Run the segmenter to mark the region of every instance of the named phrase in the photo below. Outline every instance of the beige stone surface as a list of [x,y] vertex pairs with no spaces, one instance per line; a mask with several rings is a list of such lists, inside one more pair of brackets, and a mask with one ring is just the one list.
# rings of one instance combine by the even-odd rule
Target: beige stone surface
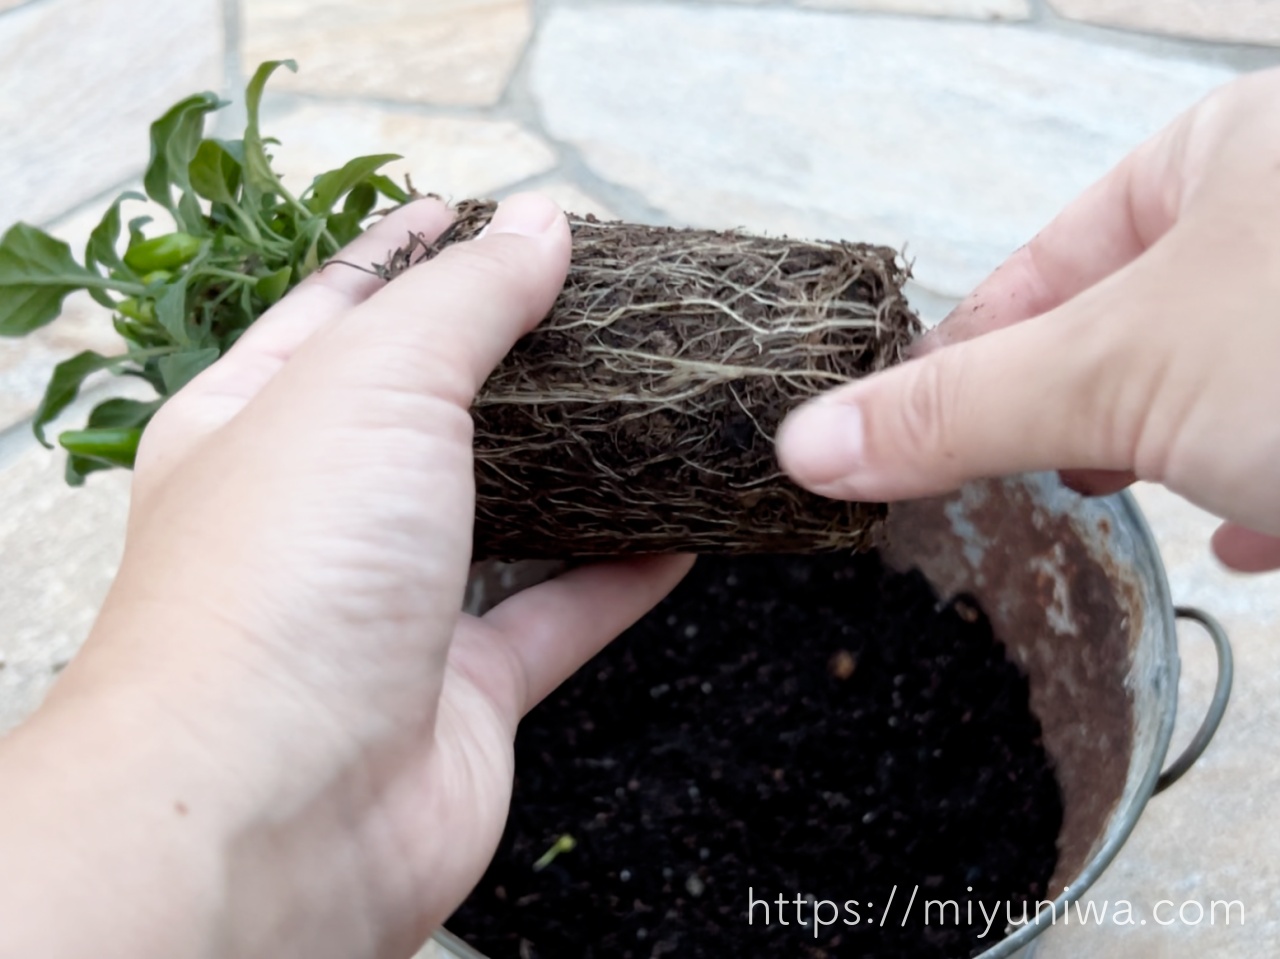
[[276,150],[276,167],[290,186],[301,191],[315,176],[360,154],[399,153],[405,158],[387,167],[386,172],[397,180],[410,171],[416,188],[457,200],[484,195],[552,169],[557,158],[550,146],[512,121],[429,116],[392,108],[330,104],[306,104],[287,113],[264,120],[264,130],[283,142]]
[[1068,18],[1116,27],[1210,40],[1280,45],[1280,0],[1048,0],[1054,11]]
[[553,182],[537,186],[535,190],[548,196],[557,202],[565,211],[582,216],[593,215],[602,220],[619,220],[619,215],[606,204],[568,180],[558,180]]
[[[112,328],[110,312],[96,303],[86,293],[75,293],[65,301],[62,314],[48,326],[20,339],[0,338],[0,430],[29,416],[38,405],[49,376],[56,364],[83,350],[94,350],[107,355],[122,351],[124,344]],[[104,203],[91,205],[52,224],[48,231],[68,243],[76,259],[81,259],[89,233],[97,224],[106,207]],[[126,203],[122,208],[122,218],[126,220],[143,212],[144,204]],[[98,382],[104,377],[98,377],[89,382]]]
[[219,0],[191,0],[165,5],[162,16],[155,3],[144,0],[47,0],[18,8],[0,17],[0,178],[0,228],[20,219],[37,223],[47,221],[138,172],[148,160],[148,125],[176,100],[202,89],[219,89],[222,78],[222,12]]
[[800,6],[824,9],[851,10],[899,14],[909,14],[929,16],[1011,21],[1029,19],[1031,12],[1029,0],[798,0]]
[[278,88],[341,96],[370,96],[395,100],[474,106],[497,102],[531,32],[529,0],[383,0],[376,3],[348,0],[242,0],[243,56],[247,69],[266,59],[295,58],[301,70],[297,75],[279,76]]
[[[1280,671],[1280,576],[1244,577],[1228,573],[1211,558],[1206,542],[1217,521],[1162,488],[1141,485],[1136,493],[1160,544],[1175,602],[1200,606],[1218,616],[1231,634],[1236,656],[1236,680],[1230,709],[1210,749],[1183,779],[1151,801],[1130,841],[1087,898],[1097,906],[1112,904],[1109,921],[1051,929],[1036,959],[1074,959],[1081,956],[1123,956],[1135,959],[1237,959],[1280,954],[1280,914],[1276,893],[1280,888],[1280,831],[1273,827],[1280,791],[1280,697],[1275,690]],[[1215,674],[1215,656],[1194,625],[1181,628],[1183,668],[1179,721],[1173,751],[1188,740],[1210,697]],[[1222,924],[1223,907],[1219,906],[1218,921],[1158,923],[1152,909],[1162,900],[1170,900],[1159,915],[1166,920],[1185,902],[1198,903],[1208,913],[1213,901],[1240,901],[1246,920],[1240,924],[1238,908],[1230,925]],[[1114,907],[1120,899],[1134,904],[1133,925],[1116,925]],[[1187,916],[1194,921],[1199,907],[1187,906]]]
[[80,647],[90,628],[119,562],[128,502],[129,476],[119,472],[95,475],[79,491],[66,486],[62,479],[63,457],[31,444],[14,462],[0,467],[0,632],[0,734],[16,725],[38,705],[59,671]]
[[920,284],[943,300],[963,295],[1083,190],[1147,137],[1235,73],[1225,69],[1010,25],[922,18],[865,17],[768,7],[612,3],[552,7],[531,54],[531,81],[550,135],[574,147],[596,175],[637,192],[672,222],[879,242],[908,249]]

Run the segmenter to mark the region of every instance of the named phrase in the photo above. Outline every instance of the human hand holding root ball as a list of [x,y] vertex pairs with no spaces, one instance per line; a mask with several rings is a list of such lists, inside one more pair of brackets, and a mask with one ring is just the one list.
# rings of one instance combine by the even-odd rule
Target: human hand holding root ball
[[792,414],[778,435],[778,456],[794,480],[813,491],[841,499],[892,500],[945,492],[972,478],[1056,468],[1082,493],[1114,492],[1138,478],[1162,483],[1225,520],[1212,542],[1223,563],[1242,572],[1280,568],[1280,185],[1280,70],[1245,77],[1214,94],[1124,160],[1018,251],[921,343],[917,359],[827,395]]
[[[469,406],[479,385],[515,340],[546,314],[564,279],[571,244],[566,219],[549,199],[521,195],[504,203],[483,238],[453,247],[389,284],[355,270],[322,270],[272,310],[217,364],[170,401],[148,429],[139,453],[123,564],[93,633],[35,718],[0,747],[0,956],[259,957],[409,956],[478,881],[500,838],[512,788],[514,728],[523,713],[662,597],[688,569],[689,559],[671,556],[584,567],[520,594],[479,619],[459,614],[470,558],[474,491]],[[411,230],[434,237],[452,218],[444,204],[425,199],[384,220],[346,252],[354,262],[374,260]]]
[[[0,746],[0,955],[355,957],[406,955],[467,895],[497,843],[511,785],[513,732],[521,714],[664,594],[689,564],[674,557],[582,568],[514,598],[479,620],[459,615],[473,523],[470,399],[503,352],[547,311],[565,275],[570,243],[564,220],[547,200],[509,200],[483,238],[455,246],[388,285],[355,271],[322,271],[281,302],[228,355],[174,398],[149,428],[140,451],[124,564],[92,636],[34,719]],[[1280,384],[1280,73],[1247,78],[1216,95],[1127,160],[980,288],[906,365],[845,388],[795,413],[778,438],[781,462],[801,484],[833,497],[888,499],[944,491],[973,477],[1027,469],[1070,468],[1094,491],[1138,476],[1159,480],[1232,521],[1215,539],[1220,557],[1240,569],[1280,566]],[[387,219],[344,257],[373,260],[407,229],[437,234],[449,219],[443,206],[424,200]]]

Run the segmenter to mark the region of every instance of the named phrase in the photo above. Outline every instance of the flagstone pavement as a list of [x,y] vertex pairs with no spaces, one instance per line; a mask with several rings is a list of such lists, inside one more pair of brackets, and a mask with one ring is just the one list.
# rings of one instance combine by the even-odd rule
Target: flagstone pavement
[[[163,7],[141,0],[0,0],[0,229],[21,218],[81,244],[110,196],[137,180],[147,157],[146,124],[172,101],[205,87],[236,99],[247,71],[264,58],[295,57],[301,68],[272,82],[265,114],[286,178],[297,183],[359,152],[398,152],[419,186],[452,198],[540,189],[574,211],[646,222],[730,227],[886,242],[905,249],[916,265],[912,302],[933,321],[1097,175],[1203,94],[1242,72],[1280,64],[1280,3],[1275,0],[665,0],[189,0]],[[1052,930],[1038,955],[1225,958],[1280,955],[1280,800],[1280,594],[1276,579],[1233,577],[1214,564],[1205,550],[1212,519],[1163,490],[1141,487],[1136,493],[1159,539],[1177,602],[1201,605],[1222,617],[1235,641],[1239,667],[1234,701],[1215,744],[1187,778],[1151,804],[1133,837],[1090,897],[1135,902],[1241,900],[1245,923],[1071,927]],[[0,732],[28,716],[83,639],[118,561],[130,485],[126,475],[97,476],[80,492],[62,486],[59,459],[31,442],[28,423],[51,365],[83,348],[111,348],[110,323],[88,298],[72,298],[63,317],[37,336],[0,345]],[[1190,630],[1185,637],[1179,742],[1185,741],[1212,688],[1213,654]],[[230,132],[241,117],[233,106],[219,122]]]

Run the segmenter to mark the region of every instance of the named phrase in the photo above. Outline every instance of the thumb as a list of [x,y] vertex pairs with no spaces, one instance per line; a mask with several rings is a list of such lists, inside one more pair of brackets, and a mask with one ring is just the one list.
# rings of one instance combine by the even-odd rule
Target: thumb
[[537,194],[519,194],[502,203],[480,238],[455,244],[386,285],[299,349],[280,377],[320,377],[327,392],[346,387],[437,392],[464,408],[513,343],[545,317],[564,283],[570,252],[570,230],[565,216],[555,203]]
[[[782,468],[801,486],[836,499],[887,501],[945,493],[975,478],[1049,469],[1123,469],[1131,467],[1142,418],[1142,407],[1158,374],[1149,351],[1135,349],[1132,331],[1141,324],[1116,322],[1117,295],[1091,291],[1064,307],[1034,319],[943,348],[833,392],[798,409],[784,421],[776,443]],[[1097,316],[1109,316],[1113,322],[1096,322]]]

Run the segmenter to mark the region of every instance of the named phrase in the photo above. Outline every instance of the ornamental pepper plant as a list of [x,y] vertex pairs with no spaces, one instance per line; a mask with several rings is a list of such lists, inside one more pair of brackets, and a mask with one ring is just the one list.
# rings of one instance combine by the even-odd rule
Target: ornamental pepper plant
[[[76,398],[86,378],[100,370],[142,379],[156,390],[154,400],[113,398],[96,405],[83,428],[62,433],[57,440],[68,452],[67,482],[78,486],[90,472],[115,467],[131,467],[143,429],[164,401],[225,352],[258,316],[363,230],[381,197],[400,205],[411,195],[378,171],[397,155],[362,156],[317,177],[299,196],[289,191],[272,168],[267,141],[260,132],[259,112],[264,86],[277,67],[296,68],[292,61],[271,61],[259,67],[245,91],[248,120],[243,139],[223,140],[204,136],[206,117],[227,104],[211,92],[196,94],[177,103],[150,127],[151,156],[143,178],[144,195],[128,191],[115,200],[91,234],[80,262],[67,244],[26,223],[10,227],[0,240],[0,336],[22,336],[55,320],[67,295],[82,289],[113,312],[113,322],[127,348],[113,357],[86,350],[56,366],[33,421],[35,436],[48,447],[46,428]],[[121,204],[130,199],[149,200],[169,213],[176,228],[160,233],[149,216],[122,223]]]

